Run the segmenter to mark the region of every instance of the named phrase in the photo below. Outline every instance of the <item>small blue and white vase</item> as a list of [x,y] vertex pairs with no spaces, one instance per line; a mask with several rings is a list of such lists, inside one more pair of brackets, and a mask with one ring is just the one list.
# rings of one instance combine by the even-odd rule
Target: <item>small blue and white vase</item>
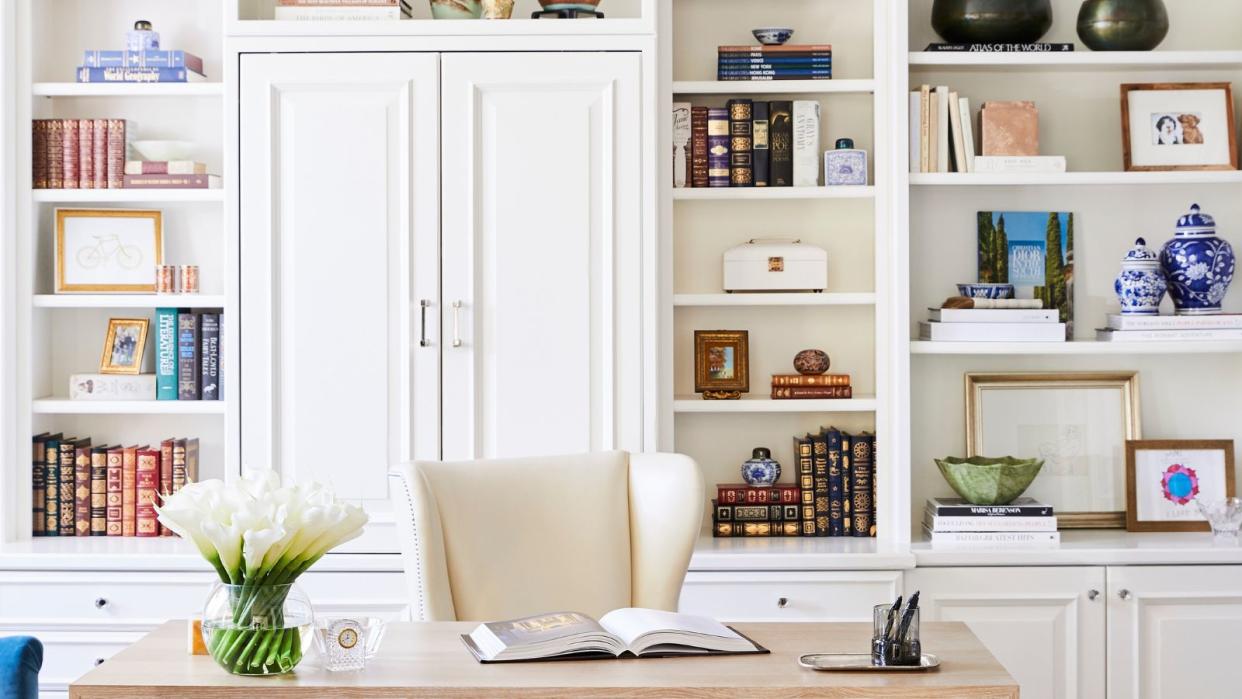
[[1195,203],[1189,213],[1179,219],[1174,238],[1164,244],[1161,254],[1161,265],[1167,281],[1169,293],[1174,303],[1176,315],[1203,315],[1218,314],[1235,271],[1235,257],[1229,242],[1217,237],[1215,222],[1212,216],[1200,213],[1200,207]]
[[770,450],[763,447],[755,447],[752,452],[752,458],[744,462],[741,469],[743,479],[748,485],[764,487],[773,485],[779,480],[781,469],[780,463],[771,458]]
[[1144,238],[1138,238],[1134,247],[1129,250],[1123,259],[1119,276],[1116,278],[1114,287],[1120,303],[1122,315],[1158,315],[1160,305],[1168,286],[1161,268],[1159,254],[1147,247]]

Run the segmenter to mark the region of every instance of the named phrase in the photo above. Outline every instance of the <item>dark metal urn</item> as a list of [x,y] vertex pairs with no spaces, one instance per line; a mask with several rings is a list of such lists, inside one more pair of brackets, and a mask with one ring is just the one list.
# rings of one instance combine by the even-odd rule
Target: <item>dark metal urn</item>
[[1051,0],[935,0],[932,10],[932,27],[946,41],[952,43],[1030,43],[1038,41],[1052,27],[1053,15]]
[[1080,8],[1077,24],[1078,36],[1090,49],[1097,51],[1147,51],[1156,48],[1168,34],[1169,20],[1167,10],[1162,0],[1086,0]]

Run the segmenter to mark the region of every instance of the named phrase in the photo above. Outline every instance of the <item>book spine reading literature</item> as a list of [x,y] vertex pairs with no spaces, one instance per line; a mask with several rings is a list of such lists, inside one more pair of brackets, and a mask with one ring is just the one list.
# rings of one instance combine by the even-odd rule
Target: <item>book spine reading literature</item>
[[161,400],[176,400],[178,396],[178,387],[177,308],[157,308],[155,314],[155,327],[156,399]]
[[753,155],[753,103],[751,99],[730,99],[727,104],[729,115],[730,141],[730,186],[741,187],[754,186]]
[[719,108],[708,108],[708,181],[709,187],[730,187],[730,158],[729,113],[727,109]]
[[708,108],[696,106],[691,109],[691,138],[690,155],[691,159],[690,178],[690,185],[697,188],[709,186],[708,133]]
[[769,107],[767,102],[753,102],[752,141],[753,182],[755,187],[766,187],[769,183]]
[[121,520],[122,530],[122,536],[134,536],[136,532],[137,484],[137,447],[125,447],[122,452],[122,516]]
[[90,536],[105,536],[107,532],[107,458],[108,446],[96,446],[91,449],[90,462],[90,523],[89,532]]
[[75,452],[74,473],[74,536],[85,537],[90,536],[91,512],[91,460],[92,448],[89,440],[84,440],[77,445]]
[[61,435],[57,434],[49,438],[46,443],[44,462],[45,472],[44,513],[44,536],[59,536],[59,485],[60,481],[59,452],[62,439]]
[[122,536],[123,502],[122,463],[123,459],[121,447],[112,447],[107,452],[106,497],[106,528],[107,536]]
[[794,439],[798,463],[798,481],[800,493],[801,536],[816,536],[814,510],[813,439],[809,436]]
[[31,482],[32,486],[32,537],[44,536],[46,520],[46,468],[45,464],[46,450],[46,444],[50,437],[49,433],[43,433],[33,437],[32,466]]
[[847,399],[852,398],[852,387],[848,386],[787,386],[783,387],[775,386],[771,389],[771,399]]
[[[814,460],[814,482],[816,536],[831,536],[834,529],[832,496],[830,444],[831,433],[822,432],[812,437]],[[836,509],[839,515],[839,501]]]
[[200,396],[202,400],[220,400],[219,381],[219,359],[220,315],[214,311],[200,314],[200,381],[201,387]]
[[58,484],[58,532],[60,537],[75,536],[75,501],[74,497],[75,483],[75,466],[77,446],[77,440],[66,440],[61,442],[58,466],[59,475]]
[[856,537],[865,537],[870,535],[873,524],[873,510],[871,481],[873,472],[873,455],[874,435],[865,432],[854,437],[853,450],[853,460],[850,469],[852,509],[852,535]]
[[151,537],[159,535],[159,526],[155,509],[156,498],[159,482],[159,463],[160,455],[158,450],[144,448],[137,451],[136,484],[136,535],[140,537]]
[[846,387],[851,385],[850,374],[822,374],[820,375],[772,375],[772,385],[777,387],[794,386],[823,386]]
[[178,338],[178,400],[198,400],[200,396],[199,324],[199,314],[188,311],[180,311],[177,318]]
[[788,187],[793,185],[793,124],[792,119],[793,101],[774,101],[769,104],[770,116],[769,138],[770,142],[770,173],[769,178],[770,186]]
[[820,131],[820,104],[815,100],[797,100],[793,106],[793,186],[818,187],[821,152],[819,139]]

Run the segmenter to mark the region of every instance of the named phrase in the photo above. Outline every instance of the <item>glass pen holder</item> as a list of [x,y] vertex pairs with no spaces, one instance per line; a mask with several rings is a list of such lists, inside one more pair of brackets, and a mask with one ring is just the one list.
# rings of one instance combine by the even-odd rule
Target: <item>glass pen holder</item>
[[314,644],[320,654],[323,666],[328,672],[364,670],[367,661],[373,658],[377,655],[386,627],[385,621],[376,617],[365,617],[358,619],[316,619],[313,630]]
[[890,616],[891,605],[876,605],[873,612],[872,665],[877,666],[916,666],[921,664],[921,652],[919,614],[920,609],[902,610]]

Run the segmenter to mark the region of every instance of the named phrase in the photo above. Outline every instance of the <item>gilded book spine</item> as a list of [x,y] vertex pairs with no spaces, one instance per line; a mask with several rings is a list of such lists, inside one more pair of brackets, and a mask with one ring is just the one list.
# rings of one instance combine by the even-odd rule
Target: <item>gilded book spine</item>
[[124,168],[127,157],[127,122],[123,119],[107,119],[107,148],[106,175],[108,188],[123,188]]
[[187,484],[186,459],[186,452],[187,440],[183,439],[177,439],[173,441],[172,462],[172,471],[173,487],[172,492],[176,493]]
[[831,428],[825,432],[827,455],[829,514],[830,518],[827,536],[842,536],[844,532],[843,520],[843,502],[844,486],[842,470],[842,433],[835,429]]
[[92,170],[93,188],[98,189],[107,188],[108,184],[107,170],[108,156],[108,119],[91,119],[93,133],[92,138],[93,153],[92,158]]
[[770,142],[769,137],[769,107],[767,102],[755,102],[753,106],[752,143],[753,153],[753,179],[755,187],[765,187],[769,185],[769,172],[770,168],[769,157]]
[[843,386],[847,387],[851,385],[850,374],[822,374],[820,375],[772,375],[772,385],[781,387],[804,386],[817,386],[834,387]]
[[848,386],[773,386],[771,390],[771,398],[776,400],[791,399],[852,399],[852,388]]
[[142,449],[137,452],[136,483],[136,535],[140,537],[150,537],[159,536],[159,525],[155,508],[159,479],[159,450]]
[[60,443],[60,451],[58,465],[59,475],[58,498],[59,502],[58,515],[58,530],[60,536],[75,536],[75,500],[74,496],[75,480],[76,440],[66,440]]
[[709,186],[708,135],[708,108],[695,106],[691,111],[691,146],[690,150],[691,164],[691,187],[701,188]]
[[136,532],[137,484],[137,447],[126,447],[122,453],[122,536],[134,536]]
[[730,143],[730,185],[736,187],[745,187],[754,186],[753,153],[753,103],[751,99],[730,99],[727,104],[729,115]]
[[[166,439],[160,443],[160,465],[159,490],[160,502],[173,492],[173,461],[174,439]],[[160,523],[160,536],[171,536],[172,532],[166,526]]]
[[801,532],[803,536],[815,536],[814,496],[813,453],[813,440],[809,435],[802,438],[795,438],[796,453],[798,457],[798,473],[800,492],[800,498],[799,505],[802,525]]
[[32,121],[32,149],[31,153],[32,165],[32,187],[36,189],[43,189],[48,188],[48,173],[47,152],[48,124],[47,120],[40,119]]
[[79,119],[78,124],[78,167],[77,178],[79,187],[85,189],[94,189],[94,119]]
[[779,485],[768,487],[759,487],[744,485],[736,485],[722,484],[717,486],[717,499],[722,504],[790,504],[798,502],[799,494],[799,488],[795,485]]
[[59,486],[60,480],[59,455],[61,439],[58,435],[47,441],[45,453],[45,479],[46,483],[44,505],[45,518],[44,531],[44,536],[59,536],[60,508]]
[[90,461],[90,523],[89,532],[90,536],[105,536],[107,532],[107,447],[101,446],[91,448]]
[[853,460],[852,446],[854,437],[848,433],[842,432],[841,437],[842,513],[842,529],[841,536],[852,536],[852,483],[850,476]]
[[872,480],[874,435],[865,432],[854,437],[852,450],[853,456],[851,467],[851,489],[853,526],[852,535],[856,537],[870,537],[873,525]]
[[87,537],[91,535],[91,459],[92,449],[89,440],[85,440],[76,447],[75,458],[74,519],[74,536]]
[[730,134],[729,113],[727,109],[719,108],[708,108],[708,183],[710,187],[730,187]]
[[123,498],[122,465],[123,459],[121,447],[113,447],[107,451],[106,470],[106,531],[108,536],[121,536],[123,532],[122,528],[123,512]]
[[46,120],[47,126],[47,137],[45,141],[45,147],[47,171],[47,187],[54,189],[64,188],[63,153],[63,125],[61,120],[57,119]]
[[832,525],[829,477],[829,444],[827,436],[822,432],[813,437],[814,493],[815,532],[817,536],[828,536]]
[[76,119],[61,119],[62,147],[61,151],[63,187],[68,188],[79,188],[79,125]]
[[33,438],[31,486],[32,484],[32,536],[43,536],[45,532],[46,516],[46,476],[45,455],[47,442],[51,436],[47,433],[43,433]]

